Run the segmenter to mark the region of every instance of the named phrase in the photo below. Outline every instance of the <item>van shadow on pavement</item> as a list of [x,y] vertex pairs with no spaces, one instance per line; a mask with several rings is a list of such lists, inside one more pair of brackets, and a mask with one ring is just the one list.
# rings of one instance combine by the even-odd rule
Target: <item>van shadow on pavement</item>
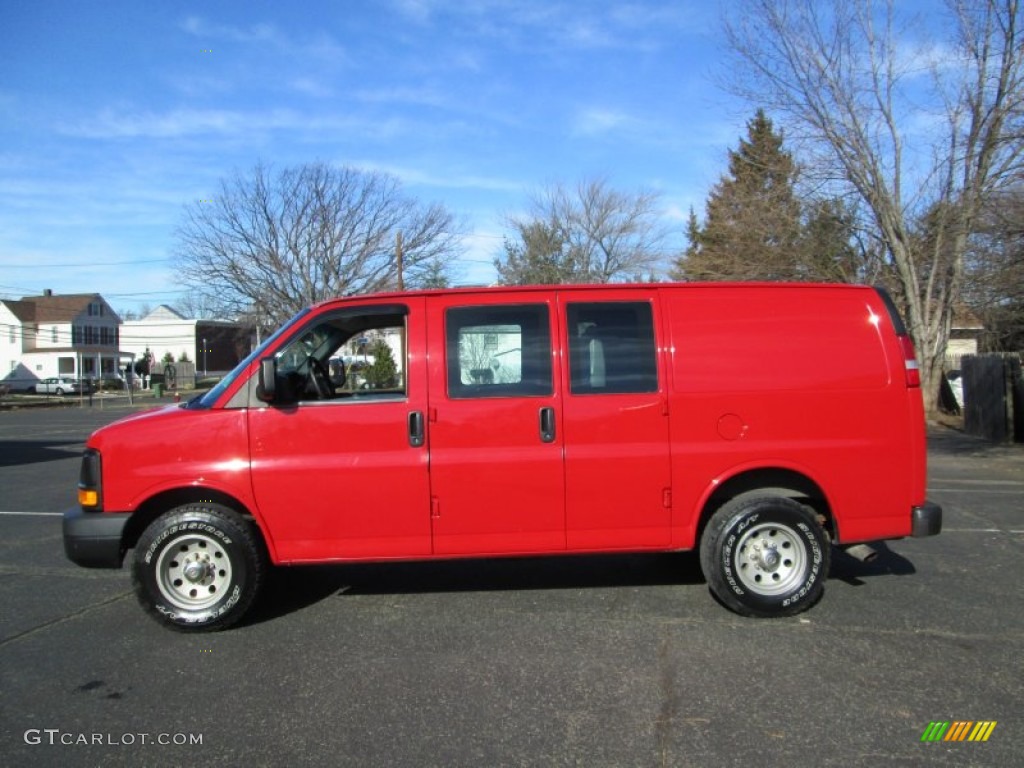
[[81,455],[82,445],[82,440],[0,440],[0,467],[7,466],[14,466],[77,458]]
[[331,596],[428,594],[433,593],[576,589],[688,584],[704,583],[696,552],[671,553],[470,559],[413,562],[312,565],[273,568],[265,589],[246,624],[262,623],[305,609]]
[[994,443],[982,438],[971,435],[957,429],[938,424],[928,424],[928,444],[929,456],[934,457],[1017,458],[1024,459],[1024,443]]

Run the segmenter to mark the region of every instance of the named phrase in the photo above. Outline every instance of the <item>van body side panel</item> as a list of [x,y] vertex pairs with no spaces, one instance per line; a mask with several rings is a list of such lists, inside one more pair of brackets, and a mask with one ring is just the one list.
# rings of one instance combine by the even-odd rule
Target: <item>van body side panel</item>
[[147,500],[163,492],[181,488],[211,488],[231,496],[251,510],[254,501],[249,480],[249,455],[245,412],[238,410],[189,410],[172,406],[133,415],[100,429],[90,439],[89,445],[102,453],[104,477],[104,506],[107,511],[118,512],[134,511]]
[[843,542],[908,536],[917,462],[908,424],[910,407],[901,358],[883,307],[872,289],[850,286],[780,286],[766,291],[763,286],[734,285],[666,291],[666,309],[672,336],[673,394],[672,412],[673,474],[676,501],[675,544],[693,547],[701,501],[715,487],[744,469],[800,466],[825,495]]
[[[559,303],[565,322],[562,349],[568,363],[563,366],[563,412],[565,452],[567,546],[571,550],[597,550],[667,548],[671,542],[671,468],[669,454],[667,387],[662,350],[656,331],[661,331],[658,305],[651,291],[620,290],[612,296],[600,291],[561,292]],[[643,309],[640,328],[633,327],[638,319],[632,309]]]
[[[408,431],[409,412],[426,410],[427,398],[423,298],[407,299],[407,396],[391,400],[352,398],[248,409],[252,464],[252,483],[261,519],[275,543],[279,563],[430,556],[431,549],[429,505],[429,463],[426,448],[411,446]],[[328,313],[323,311],[309,315],[304,327],[314,325]]]
[[[433,553],[442,556],[540,553],[565,551],[565,496],[558,360],[551,345],[558,335],[555,299],[553,291],[518,291],[512,296],[500,294],[453,294],[428,298],[430,402],[429,435]],[[541,431],[545,420],[555,427],[547,440]]]

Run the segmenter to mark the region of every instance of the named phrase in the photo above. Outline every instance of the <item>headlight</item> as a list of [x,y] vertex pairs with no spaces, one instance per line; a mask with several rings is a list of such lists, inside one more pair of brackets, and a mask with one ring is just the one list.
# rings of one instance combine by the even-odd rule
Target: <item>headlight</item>
[[101,459],[100,453],[94,449],[86,449],[82,459],[78,489],[78,502],[85,509],[91,511],[101,511],[102,505],[102,482]]

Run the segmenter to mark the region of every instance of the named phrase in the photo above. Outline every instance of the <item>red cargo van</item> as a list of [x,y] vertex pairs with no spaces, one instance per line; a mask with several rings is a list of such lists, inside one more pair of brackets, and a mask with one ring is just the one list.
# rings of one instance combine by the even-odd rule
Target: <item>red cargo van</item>
[[82,460],[78,507],[64,515],[64,540],[69,559],[87,567],[118,567],[131,548],[133,581],[142,604],[160,621],[179,629],[217,630],[238,621],[254,602],[269,565],[493,556],[696,550],[711,591],[727,608],[749,616],[784,616],[802,611],[820,598],[833,546],[939,533],[942,510],[925,499],[926,445],[920,383],[912,345],[891,300],[879,289],[850,285],[656,284],[408,292],[331,300],[298,313],[205,396],[127,418],[93,433]]

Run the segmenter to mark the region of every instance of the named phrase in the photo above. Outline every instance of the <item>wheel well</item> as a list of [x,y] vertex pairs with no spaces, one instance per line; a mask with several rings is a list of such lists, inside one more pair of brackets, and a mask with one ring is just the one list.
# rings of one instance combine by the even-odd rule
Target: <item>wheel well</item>
[[759,496],[769,496],[790,498],[813,509],[817,514],[822,525],[832,540],[837,540],[834,520],[825,494],[815,482],[801,473],[781,468],[763,468],[742,473],[729,479],[713,492],[703,507],[697,535],[697,542],[702,537],[704,528],[709,518],[723,505],[739,498]]
[[188,487],[163,492],[145,501],[131,516],[125,528],[122,539],[123,550],[133,548],[144,530],[158,517],[172,508],[186,504],[202,502],[215,503],[228,507],[253,524],[257,534],[262,538],[262,534],[254,521],[253,517],[243,504],[230,495],[206,488]]

